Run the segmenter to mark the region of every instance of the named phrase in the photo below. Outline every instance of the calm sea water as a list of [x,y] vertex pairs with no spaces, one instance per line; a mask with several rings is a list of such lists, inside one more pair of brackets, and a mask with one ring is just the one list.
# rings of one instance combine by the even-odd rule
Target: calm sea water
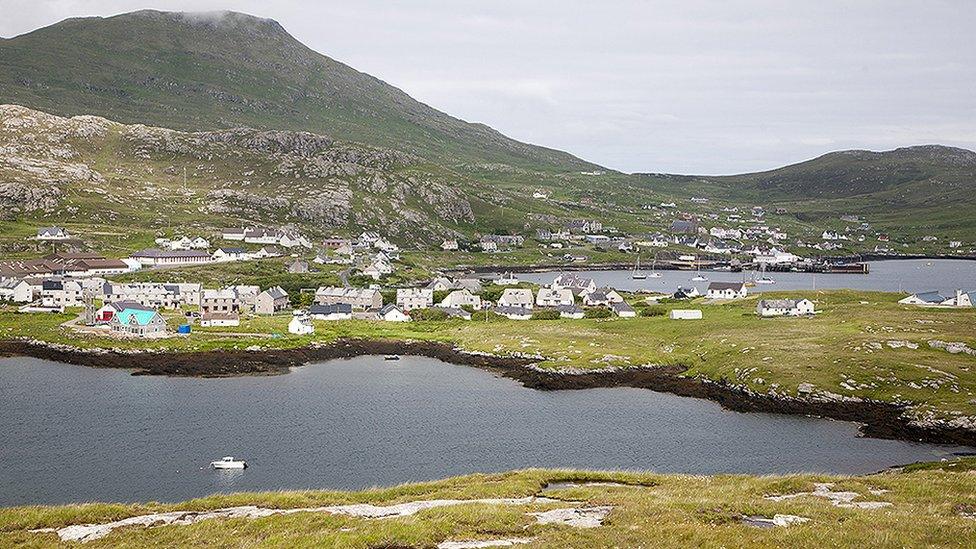
[[[0,359],[0,505],[90,501],[176,501],[217,492],[289,489],[354,489],[482,471],[499,471],[529,467],[562,467],[696,473],[782,473],[803,471],[863,474],[896,464],[935,459],[964,448],[858,438],[854,424],[794,416],[734,413],[707,401],[626,388],[539,392],[477,369],[411,356],[394,363],[375,356],[305,366],[283,376],[222,379],[190,379],[130,376],[126,371],[93,369],[25,358]],[[251,467],[244,471],[212,471],[206,464],[227,454],[245,458]]]
[[[957,289],[976,291],[976,261],[962,260],[891,260],[870,262],[870,274],[815,274],[809,273],[771,272],[767,275],[775,280],[775,284],[757,286],[749,289],[750,293],[764,291],[828,289],[847,289],[914,292],[937,290],[951,294]],[[585,271],[578,274],[593,277],[598,284],[625,290],[648,289],[661,292],[672,292],[679,287],[689,288],[693,286],[704,292],[710,282],[693,282],[694,272],[661,270],[662,277],[657,279],[633,280],[629,271]],[[705,271],[709,281],[751,281],[753,272],[738,273]],[[544,284],[549,284],[558,273],[530,273],[518,275],[521,280]]]

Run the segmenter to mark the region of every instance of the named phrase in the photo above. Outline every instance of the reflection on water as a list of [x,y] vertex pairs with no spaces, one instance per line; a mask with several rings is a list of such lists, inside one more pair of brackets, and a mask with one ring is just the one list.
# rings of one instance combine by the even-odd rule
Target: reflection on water
[[[794,416],[733,413],[710,402],[625,387],[574,391],[534,391],[484,371],[406,355],[397,363],[370,356],[310,365],[283,376],[222,379],[191,379],[133,376],[124,371],[94,369],[23,358],[0,359],[0,505],[80,501],[175,501],[221,492],[290,489],[355,489],[471,473],[538,467],[641,470],[693,473],[786,473],[800,471],[867,473],[892,465],[939,458],[961,448],[857,438],[854,424]],[[249,461],[247,470],[211,470],[208,463],[228,454]]]

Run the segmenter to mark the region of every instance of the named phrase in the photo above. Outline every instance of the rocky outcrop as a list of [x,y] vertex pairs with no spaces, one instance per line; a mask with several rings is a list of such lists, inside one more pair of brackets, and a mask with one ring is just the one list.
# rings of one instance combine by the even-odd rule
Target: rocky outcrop
[[57,186],[34,186],[23,183],[13,183],[0,183],[0,219],[14,219],[18,214],[22,213],[39,211],[49,213],[55,210],[63,196],[63,191]]

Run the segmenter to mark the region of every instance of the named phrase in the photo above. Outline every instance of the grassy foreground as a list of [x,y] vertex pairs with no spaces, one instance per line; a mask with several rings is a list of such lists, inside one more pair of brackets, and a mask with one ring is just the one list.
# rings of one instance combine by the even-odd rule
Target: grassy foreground
[[[479,475],[351,493],[318,491],[217,495],[177,504],[95,504],[0,509],[0,546],[39,547],[59,544],[56,533],[29,533],[33,529],[106,522],[149,513],[178,510],[201,511],[241,505],[290,508],[359,503],[382,505],[432,499],[516,498],[539,494],[565,501],[515,506],[472,504],[426,510],[410,516],[382,519],[366,519],[310,512],[253,519],[212,519],[189,525],[123,528],[84,545],[88,547],[268,547],[431,548],[446,540],[492,540],[530,537],[528,547],[972,547],[976,542],[976,521],[966,516],[976,510],[976,461],[962,461],[916,467],[863,477],[794,476],[696,476],[532,470],[490,475]],[[611,506],[610,514],[599,527],[584,529],[558,524],[541,525],[528,513],[575,506]],[[837,507],[823,497],[803,496],[776,502],[764,496],[808,492],[821,482],[834,483],[830,490],[856,492],[855,502],[885,502],[891,505],[875,509]],[[803,517],[810,521],[785,527],[759,528],[741,523],[742,515],[772,517],[778,513]],[[550,481],[603,482],[605,484],[543,490]]]

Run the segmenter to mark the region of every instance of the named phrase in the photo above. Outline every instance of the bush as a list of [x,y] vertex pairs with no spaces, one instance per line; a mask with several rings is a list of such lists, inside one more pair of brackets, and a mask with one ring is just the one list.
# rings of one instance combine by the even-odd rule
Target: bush
[[420,321],[443,321],[448,319],[449,315],[445,311],[438,309],[416,309],[409,312],[412,319]]
[[488,310],[483,310],[472,313],[472,321],[478,321],[485,322],[487,316],[487,321],[492,322],[490,321],[504,320],[504,317],[493,312]]
[[445,290],[443,291],[437,291],[433,292],[432,297],[434,303],[436,304],[441,302],[452,292],[449,290]]
[[607,308],[597,307],[599,308],[587,308],[584,313],[584,317],[592,319],[607,318],[611,317],[611,311]]
[[659,305],[655,305],[640,309],[639,315],[643,317],[648,317],[665,316],[667,313],[667,309]]
[[557,320],[560,318],[560,314],[558,310],[550,309],[544,309],[533,312],[531,316],[531,320]]

